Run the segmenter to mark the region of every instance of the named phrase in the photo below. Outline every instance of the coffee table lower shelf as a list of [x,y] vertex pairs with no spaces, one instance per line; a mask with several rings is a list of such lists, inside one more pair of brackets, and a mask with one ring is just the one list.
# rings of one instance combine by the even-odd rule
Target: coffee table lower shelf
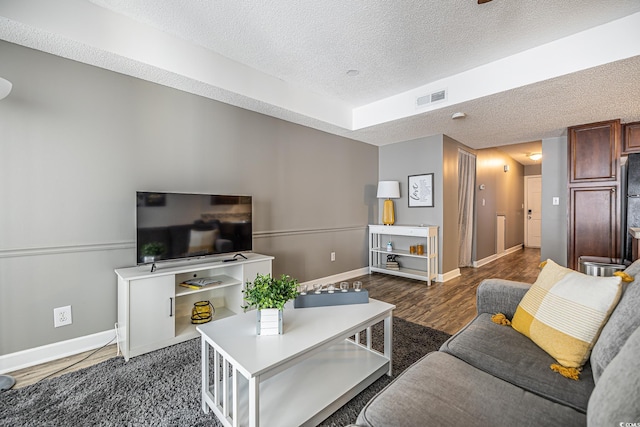
[[[348,339],[334,345],[259,383],[259,413],[260,425],[271,426],[315,426],[350,400],[382,376],[390,372],[390,360],[379,352],[369,350]],[[206,403],[224,423],[232,427],[235,420],[240,426],[249,426],[249,381],[238,372],[238,418],[231,411],[228,417],[224,415],[221,402],[214,402],[213,385],[203,397]],[[227,383],[229,397],[233,396],[232,383],[230,379]]]

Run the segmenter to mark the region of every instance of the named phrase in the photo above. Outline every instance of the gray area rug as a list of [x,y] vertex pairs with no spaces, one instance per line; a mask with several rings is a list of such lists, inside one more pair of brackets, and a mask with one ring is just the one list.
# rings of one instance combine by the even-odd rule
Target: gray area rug
[[[133,358],[127,363],[121,356],[84,369],[22,388],[3,392],[0,396],[0,426],[76,426],[80,425],[127,426],[161,425],[166,426],[222,426],[212,413],[202,413],[200,397],[200,339],[198,338]],[[393,318],[393,369],[395,377],[424,355],[437,349],[450,335],[440,331],[424,327],[398,318]],[[393,379],[383,376],[320,424],[324,426],[344,426],[354,422],[360,411],[369,400]],[[373,327],[373,347],[382,350],[382,323]]]

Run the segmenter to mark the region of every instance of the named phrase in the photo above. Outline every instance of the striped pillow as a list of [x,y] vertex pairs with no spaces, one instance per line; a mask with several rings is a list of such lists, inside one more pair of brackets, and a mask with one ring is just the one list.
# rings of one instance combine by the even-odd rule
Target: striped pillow
[[602,328],[605,324],[620,298],[622,289],[620,277],[599,277],[587,275],[560,266],[549,259],[535,282],[523,298],[518,306],[512,321],[513,328],[528,337],[563,366],[569,368],[579,368],[586,362]]

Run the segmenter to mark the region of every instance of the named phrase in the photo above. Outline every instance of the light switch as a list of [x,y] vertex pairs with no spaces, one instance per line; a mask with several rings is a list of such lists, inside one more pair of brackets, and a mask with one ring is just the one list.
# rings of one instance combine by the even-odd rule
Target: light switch
[[552,204],[555,205],[559,205],[559,197],[553,197],[552,200]]
[[485,206],[485,200],[483,197],[482,202],[482,206]]

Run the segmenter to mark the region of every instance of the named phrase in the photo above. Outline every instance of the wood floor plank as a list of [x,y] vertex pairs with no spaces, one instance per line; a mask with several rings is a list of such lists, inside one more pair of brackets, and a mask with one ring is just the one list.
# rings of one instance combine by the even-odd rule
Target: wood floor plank
[[[427,286],[425,282],[378,273],[369,274],[349,279],[351,281],[359,280],[363,282],[363,288],[367,289],[370,297],[396,305],[394,315],[403,319],[452,334],[456,332],[475,317],[475,294],[478,286],[485,278],[499,278],[534,283],[539,273],[540,249],[525,248],[496,260],[489,264],[478,268],[461,268],[461,277],[442,283],[437,283]],[[109,345],[92,355],[88,352],[13,372],[9,374],[16,378],[16,388],[32,384],[50,375],[54,377],[92,365],[116,356],[116,345]],[[80,361],[89,354],[88,360]]]
[[533,283],[539,274],[540,249],[526,248],[500,258],[487,265],[477,268],[461,268],[461,277],[442,283],[437,283],[427,286],[425,282],[377,273],[361,276],[351,280],[360,280],[368,291],[370,297],[396,305],[394,316],[453,334],[475,317],[475,296],[477,287],[485,278],[498,278]]

